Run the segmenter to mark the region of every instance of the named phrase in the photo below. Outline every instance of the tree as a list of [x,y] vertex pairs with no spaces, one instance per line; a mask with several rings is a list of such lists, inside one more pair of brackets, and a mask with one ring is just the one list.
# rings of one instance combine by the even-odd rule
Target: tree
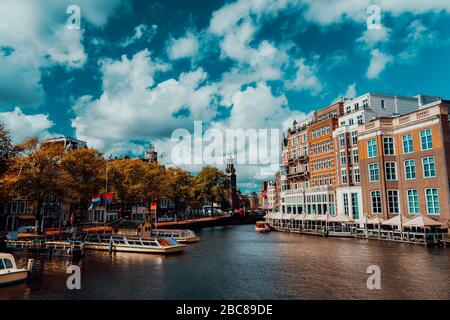
[[64,153],[64,147],[59,145],[42,143],[44,144],[40,144],[37,138],[30,138],[16,147],[18,154],[12,159],[10,168],[5,176],[5,182],[10,185],[15,194],[28,199],[36,204],[36,222],[37,232],[41,231],[40,225],[42,216],[43,204],[48,196],[52,194],[60,194],[58,181],[61,175],[60,168],[61,159]]
[[223,202],[224,200],[227,187],[227,181],[226,177],[224,173],[218,169],[214,167],[204,167],[195,177],[192,191],[194,195],[200,202],[209,203],[211,204],[211,213],[213,210],[213,202]]
[[126,203],[137,201],[144,201],[148,203],[152,200],[158,199],[166,189],[165,184],[164,168],[154,163],[145,162],[139,159],[122,159],[120,160],[115,160],[110,162],[108,174],[108,183],[115,194],[121,203],[122,212],[124,211]]
[[12,158],[14,154],[14,147],[10,134],[6,129],[2,122],[1,124],[0,122],[0,176],[4,174],[7,170],[8,165]]
[[77,149],[63,155],[60,166],[61,168],[61,173],[60,186],[64,195],[77,199],[79,203],[78,208],[78,216],[86,216],[92,197],[100,192],[105,183],[105,178],[106,162],[101,153],[100,153],[94,149]]
[[166,193],[167,197],[174,201],[175,207],[175,214],[178,214],[179,206],[180,202],[183,200],[187,203],[191,193],[190,193],[193,183],[193,178],[188,171],[182,169],[180,168],[172,167],[167,169],[166,175],[167,179],[167,183],[168,187]]

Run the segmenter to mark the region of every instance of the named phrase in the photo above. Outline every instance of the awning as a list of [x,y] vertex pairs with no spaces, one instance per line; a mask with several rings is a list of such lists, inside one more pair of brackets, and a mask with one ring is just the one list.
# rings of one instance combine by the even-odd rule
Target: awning
[[355,223],[360,224],[367,224],[368,220],[366,216],[362,216],[362,217],[356,220],[355,219]]
[[367,220],[367,224],[382,224],[386,221],[385,220],[379,217],[377,217]]
[[326,221],[327,217],[327,215],[319,215],[315,214],[313,215],[306,215],[306,216],[305,220],[314,221]]
[[397,226],[399,226],[404,223],[407,219],[399,214],[394,217],[387,220],[383,222],[382,221],[382,225]]
[[347,222],[354,222],[350,217],[345,215],[343,216],[337,215],[339,216],[333,216],[329,218],[329,222],[339,222],[343,223]]
[[305,220],[306,218],[307,217],[303,214],[297,214],[294,218],[294,220]]
[[407,221],[402,225],[405,227],[421,227],[421,228],[429,226],[435,226],[442,227],[441,223],[427,216],[424,216],[420,215],[418,216],[413,218]]

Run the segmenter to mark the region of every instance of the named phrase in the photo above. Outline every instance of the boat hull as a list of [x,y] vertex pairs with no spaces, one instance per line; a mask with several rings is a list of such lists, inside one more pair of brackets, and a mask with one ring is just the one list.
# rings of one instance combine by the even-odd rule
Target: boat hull
[[26,270],[19,270],[17,271],[12,271],[7,273],[1,274],[0,275],[0,286],[6,286],[15,284],[23,282],[27,280],[28,275],[28,271]]
[[174,238],[177,242],[182,243],[195,243],[200,241],[200,238],[198,237],[192,237],[188,238]]
[[255,231],[258,232],[262,233],[266,233],[270,231],[270,228],[268,227],[264,227],[266,228],[255,228]]
[[153,254],[151,253],[160,254],[175,253],[184,251],[186,245],[180,245],[166,248],[162,247],[147,248],[127,246],[113,245],[114,246],[88,243],[84,243],[84,250],[111,251],[115,252],[136,253],[140,253]]

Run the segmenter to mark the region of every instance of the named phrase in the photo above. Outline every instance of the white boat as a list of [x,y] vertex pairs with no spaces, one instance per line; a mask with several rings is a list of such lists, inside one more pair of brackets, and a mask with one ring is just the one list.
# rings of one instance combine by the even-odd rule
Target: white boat
[[192,243],[197,242],[201,239],[191,230],[177,229],[152,229],[151,234],[152,236],[159,237],[167,237],[175,239],[177,242],[182,243]]
[[16,263],[14,257],[10,254],[0,253],[0,286],[4,286],[25,281],[27,279],[29,270],[27,269],[17,269]]
[[265,233],[270,231],[270,227],[268,223],[264,221],[258,221],[257,223],[256,221],[255,230],[258,232]]
[[186,246],[177,242],[177,241],[171,238],[159,238],[155,237],[151,238],[139,237],[120,235],[96,234],[88,234],[82,246],[86,250],[95,250],[117,252],[140,253],[161,253],[159,254],[180,252],[184,250]]

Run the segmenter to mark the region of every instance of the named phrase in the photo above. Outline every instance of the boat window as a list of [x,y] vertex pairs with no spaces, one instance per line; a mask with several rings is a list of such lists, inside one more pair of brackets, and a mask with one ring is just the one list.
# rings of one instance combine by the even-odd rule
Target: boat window
[[0,270],[5,269],[5,267],[2,259],[0,259]]
[[6,269],[13,268],[13,266],[12,262],[8,259],[5,259],[3,260],[5,265]]

